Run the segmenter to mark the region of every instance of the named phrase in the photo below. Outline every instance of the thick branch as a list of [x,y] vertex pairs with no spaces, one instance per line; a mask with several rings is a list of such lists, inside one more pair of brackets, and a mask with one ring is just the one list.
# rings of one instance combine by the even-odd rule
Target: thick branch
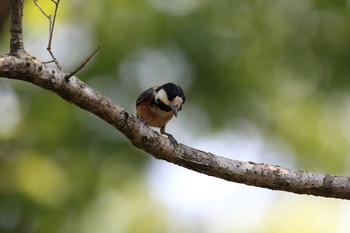
[[[23,80],[54,92],[66,100],[94,114],[113,126],[127,137],[133,145],[149,153],[158,159],[162,159],[201,173],[231,181],[276,190],[280,190],[303,194],[309,194],[318,196],[350,199],[350,178],[346,177],[291,170],[268,164],[260,164],[229,159],[180,144],[174,149],[167,138],[161,136],[156,132],[145,126],[135,117],[122,107],[116,104],[87,85],[74,76],[70,77],[59,69],[50,67],[36,60],[24,51],[22,32],[22,22],[23,0],[11,0],[11,30],[10,55],[0,57],[0,77]],[[58,4],[59,1],[50,0]]]
[[11,4],[10,8],[11,12],[11,23],[10,36],[11,34],[10,43],[10,54],[13,55],[18,55],[25,52],[24,51],[23,37],[22,30],[22,26],[23,6],[23,0],[11,0]]
[[281,190],[301,194],[307,194],[319,196],[346,199],[350,199],[350,177],[337,176],[292,170],[273,165],[233,160],[202,151],[180,144],[174,150],[166,138],[139,122],[139,120],[119,105],[114,103],[109,99],[96,91],[78,79],[74,76],[70,78],[68,82],[65,79],[66,74],[56,69],[43,64],[29,56],[25,58],[18,58],[14,56],[0,57],[0,76],[12,79],[18,79],[29,82],[46,89],[53,91],[64,99],[94,114],[110,124],[125,135],[131,142],[135,146],[151,154],[156,158],[168,161],[198,172],[230,181],[277,190]]

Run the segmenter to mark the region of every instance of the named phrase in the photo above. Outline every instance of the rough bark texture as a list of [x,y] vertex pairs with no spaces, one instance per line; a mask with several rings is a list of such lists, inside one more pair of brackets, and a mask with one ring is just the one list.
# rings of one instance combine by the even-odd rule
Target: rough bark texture
[[162,136],[148,127],[143,125],[139,120],[125,109],[93,89],[73,75],[67,83],[64,78],[66,74],[57,69],[45,65],[28,55],[23,55],[19,57],[12,55],[0,57],[0,76],[12,79],[17,79],[29,82],[46,89],[53,91],[64,99],[94,114],[113,126],[127,137],[133,145],[147,152],[158,159],[162,159],[198,172],[230,181],[276,190],[280,190],[292,192],[300,194],[309,194],[319,196],[350,199],[350,178],[346,177],[291,170],[274,165],[239,161],[225,158],[180,144],[174,149],[167,138]]
[[148,127],[143,125],[139,120],[122,107],[93,89],[73,75],[67,82],[65,78],[67,74],[55,68],[47,66],[26,53],[24,49],[22,35],[22,16],[23,0],[11,0],[11,28],[10,55],[0,56],[0,77],[26,81],[56,93],[64,99],[87,111],[91,112],[113,126],[127,137],[133,145],[147,152],[155,157],[187,168],[198,172],[230,181],[276,190],[281,190],[295,193],[346,199],[350,199],[350,178],[346,177],[291,170],[274,165],[240,161],[225,158],[180,144],[174,149],[168,139],[162,136]]
[[10,10],[11,18],[11,25],[10,36],[11,34],[10,43],[10,54],[14,55],[25,52],[24,51],[23,39],[22,26],[23,4],[23,0],[11,0]]

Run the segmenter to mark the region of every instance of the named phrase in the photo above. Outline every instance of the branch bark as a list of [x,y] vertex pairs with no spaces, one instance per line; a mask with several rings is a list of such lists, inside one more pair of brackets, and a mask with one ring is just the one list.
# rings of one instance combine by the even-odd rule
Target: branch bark
[[[167,139],[143,124],[134,116],[121,106],[115,103],[74,76],[72,76],[67,82],[65,78],[67,74],[57,69],[44,64],[27,54],[20,56],[16,56],[16,51],[24,51],[23,42],[19,43],[11,38],[11,51],[10,55],[0,56],[0,77],[25,81],[51,91],[57,94],[64,99],[87,111],[91,112],[105,121],[114,127],[126,136],[134,146],[147,152],[156,158],[164,160],[198,172],[230,181],[275,190],[279,190],[302,194],[345,199],[350,199],[350,178],[348,177],[314,173],[305,171],[298,171],[280,167],[274,165],[250,162],[245,162],[226,158],[206,152],[195,149],[186,145],[180,144],[174,149]],[[11,25],[11,34],[14,33],[13,38],[21,39],[21,22],[17,21],[13,21]],[[24,0],[12,0],[12,7],[22,4]],[[21,13],[15,13],[12,8],[12,14],[21,15]]]
[[10,54],[13,55],[19,55],[23,53],[25,53],[24,48],[23,39],[22,26],[23,6],[23,1],[25,0],[11,0],[10,9],[11,24],[10,35]]

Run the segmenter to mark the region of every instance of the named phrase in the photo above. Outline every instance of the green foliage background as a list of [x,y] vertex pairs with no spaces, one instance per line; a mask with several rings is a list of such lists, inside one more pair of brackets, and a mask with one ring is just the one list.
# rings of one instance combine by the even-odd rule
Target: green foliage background
[[[189,1],[133,0],[118,0],[92,1],[61,1],[56,28],[53,47],[67,72],[72,69],[99,44],[102,49],[87,66],[77,76],[84,81],[133,112],[135,98],[145,87],[173,81],[184,87],[188,100],[182,114],[187,124],[194,125],[196,138],[225,130],[236,131],[244,121],[262,133],[265,143],[275,144],[275,139],[287,145],[293,153],[297,168],[319,172],[349,175],[350,104],[349,100],[350,70],[350,1],[289,0],[275,1],[246,0],[224,1],[193,0]],[[98,225],[88,224],[98,217],[107,226],[111,220],[123,232],[195,232],[185,227],[178,226],[169,231],[166,217],[162,214],[167,212],[166,207],[149,197],[143,176],[151,157],[136,149],[118,132],[97,118],[60,99],[54,94],[25,83],[1,79],[0,84],[0,99],[11,97],[9,112],[5,107],[1,110],[0,145],[0,232],[100,232]],[[31,1],[26,1],[24,13],[26,50],[41,60],[49,59],[46,52],[48,23]],[[119,190],[113,198],[118,215],[112,220],[102,207],[108,195],[101,197],[101,193],[110,190]],[[0,37],[2,55],[8,51],[8,31]],[[53,8],[51,1],[43,0],[40,3],[49,13]],[[5,124],[18,118],[14,126],[5,131]],[[132,204],[124,207],[122,199],[127,197]],[[264,233],[277,228],[258,228]],[[271,220],[269,224],[274,227],[277,223]]]

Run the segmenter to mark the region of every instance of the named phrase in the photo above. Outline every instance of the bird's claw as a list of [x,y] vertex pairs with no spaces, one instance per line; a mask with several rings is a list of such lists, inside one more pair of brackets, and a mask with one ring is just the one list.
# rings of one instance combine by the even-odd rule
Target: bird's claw
[[147,126],[147,123],[145,119],[141,118],[139,118],[140,122],[141,122],[142,126]]
[[170,134],[167,134],[169,140],[172,146],[175,148],[178,144],[177,140]]

